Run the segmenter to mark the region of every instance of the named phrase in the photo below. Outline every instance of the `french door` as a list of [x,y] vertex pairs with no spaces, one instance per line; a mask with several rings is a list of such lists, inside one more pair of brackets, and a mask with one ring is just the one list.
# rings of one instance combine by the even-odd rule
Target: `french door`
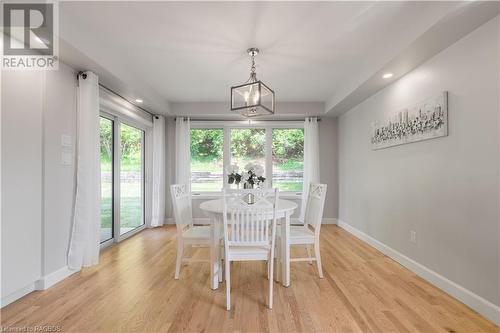
[[145,228],[145,222],[145,131],[139,127],[121,120],[117,117],[101,115],[100,122],[101,183],[101,244],[105,245],[122,240]]

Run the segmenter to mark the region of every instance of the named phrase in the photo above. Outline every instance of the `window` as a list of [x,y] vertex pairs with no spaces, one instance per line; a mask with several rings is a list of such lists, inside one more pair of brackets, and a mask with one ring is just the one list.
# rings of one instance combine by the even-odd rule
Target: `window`
[[224,171],[229,165],[236,164],[241,171],[249,163],[257,163],[264,168],[266,181],[263,185],[277,187],[283,192],[297,193],[302,191],[303,183],[304,139],[304,130],[302,124],[298,122],[262,122],[258,124],[251,124],[247,125],[240,122],[208,123],[199,123],[192,123],[191,136],[191,190],[195,193],[219,192],[223,186],[227,186]]
[[224,129],[200,128],[198,129],[191,129],[191,143],[190,147],[191,153],[191,190],[194,192],[211,192],[220,191],[223,186],[223,153]]
[[273,178],[272,180],[273,186],[279,188],[280,191],[291,192],[301,192],[303,185],[303,173],[304,151],[304,129],[273,129],[272,140]]
[[246,128],[244,129],[231,129],[231,138],[230,142],[231,152],[231,164],[235,164],[239,166],[240,170],[244,168],[249,163],[256,163],[265,168],[265,157],[266,159],[265,150],[265,137],[266,139],[265,129]]

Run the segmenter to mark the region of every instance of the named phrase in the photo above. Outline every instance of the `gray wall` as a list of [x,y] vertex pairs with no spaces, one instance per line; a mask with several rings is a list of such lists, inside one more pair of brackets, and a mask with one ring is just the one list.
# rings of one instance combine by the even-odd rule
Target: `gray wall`
[[[339,122],[339,219],[493,303],[500,305],[499,246],[499,72],[499,18],[484,25],[405,76],[340,117]],[[445,90],[449,92],[449,137],[441,138],[374,151],[370,147],[371,123],[393,113]],[[410,230],[417,231],[417,244],[410,243]]]
[[[46,107],[44,113],[44,236],[44,247],[45,251],[42,275],[46,275],[66,266],[68,248],[73,210],[75,185],[75,153],[76,131],[76,73],[64,64],[60,64],[59,71],[47,71],[45,84],[46,98]],[[60,162],[63,150],[71,155],[72,159],[71,165],[64,165]],[[70,135],[71,147],[61,147],[61,135]]]
[[[324,213],[324,218],[334,219],[338,217],[338,174],[337,170],[338,166],[337,137],[337,118],[332,118],[323,117],[319,127],[320,135],[320,163],[321,181],[328,184],[328,189]],[[173,218],[172,203],[169,188],[175,181],[175,122],[173,117],[166,118],[167,126],[166,145],[167,153],[166,151],[167,161],[166,180],[167,218]],[[200,103],[187,103],[187,106],[181,106],[179,102],[172,105],[173,110],[191,110],[182,114],[188,113],[191,115],[197,113],[199,114],[208,109],[212,110],[215,104],[223,105],[225,103],[207,103],[207,107]],[[295,106],[291,103],[287,103],[290,110],[296,110],[300,107],[312,106],[313,110],[304,108],[304,113],[309,114],[316,113],[323,109],[322,103],[299,103]],[[198,218],[202,218],[206,217],[203,212],[199,209],[199,205],[206,199],[195,199],[193,201],[193,217]],[[298,217],[299,211],[298,209],[292,217]],[[300,208],[300,198],[293,200],[298,203]],[[197,112],[194,106],[198,107]]]
[[[58,71],[3,71],[1,92],[2,98],[1,124],[2,128],[2,157],[2,223],[2,299],[19,290],[31,285],[41,277],[65,267],[71,224],[74,195],[74,161],[69,165],[61,165],[62,150],[69,151],[74,159],[74,146],[76,131],[76,75],[72,69],[61,63]],[[63,148],[61,142],[61,134],[71,135],[71,147]]]
[[327,193],[325,202],[324,213],[325,218],[338,218],[338,151],[338,122],[337,118],[332,118],[322,117],[319,127],[320,145],[320,166],[321,182],[327,184]]
[[42,132],[43,96],[42,92],[43,78],[40,72],[28,71],[2,71],[1,102],[1,208],[1,299],[23,288],[33,288],[33,282],[40,277],[42,264],[40,255],[41,247],[42,221]]

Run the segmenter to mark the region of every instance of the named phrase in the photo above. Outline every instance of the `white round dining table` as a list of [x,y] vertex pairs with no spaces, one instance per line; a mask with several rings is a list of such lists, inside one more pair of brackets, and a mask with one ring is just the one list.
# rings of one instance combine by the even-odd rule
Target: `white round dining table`
[[[219,243],[223,220],[223,199],[215,199],[202,202],[199,207],[210,218],[211,224],[211,238],[213,242],[210,253],[211,279],[211,285],[212,289],[217,289],[220,281],[222,281],[222,267],[220,267],[220,258]],[[280,243],[281,249],[280,251],[281,255],[278,259],[279,263],[277,267],[279,271],[277,275],[278,279],[281,278],[282,285],[288,287],[290,284],[290,247],[289,243],[290,229],[290,218],[293,213],[298,207],[297,203],[289,200],[282,199],[278,199],[277,206],[277,218],[280,219],[280,224],[282,239]]]

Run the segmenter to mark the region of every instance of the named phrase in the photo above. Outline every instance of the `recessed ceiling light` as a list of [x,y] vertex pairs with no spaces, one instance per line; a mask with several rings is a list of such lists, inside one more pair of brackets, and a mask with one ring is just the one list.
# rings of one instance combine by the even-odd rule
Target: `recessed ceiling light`
[[382,77],[385,79],[391,78],[393,75],[393,73],[385,73]]
[[140,98],[134,100],[138,103],[143,103],[143,99],[138,99]]

